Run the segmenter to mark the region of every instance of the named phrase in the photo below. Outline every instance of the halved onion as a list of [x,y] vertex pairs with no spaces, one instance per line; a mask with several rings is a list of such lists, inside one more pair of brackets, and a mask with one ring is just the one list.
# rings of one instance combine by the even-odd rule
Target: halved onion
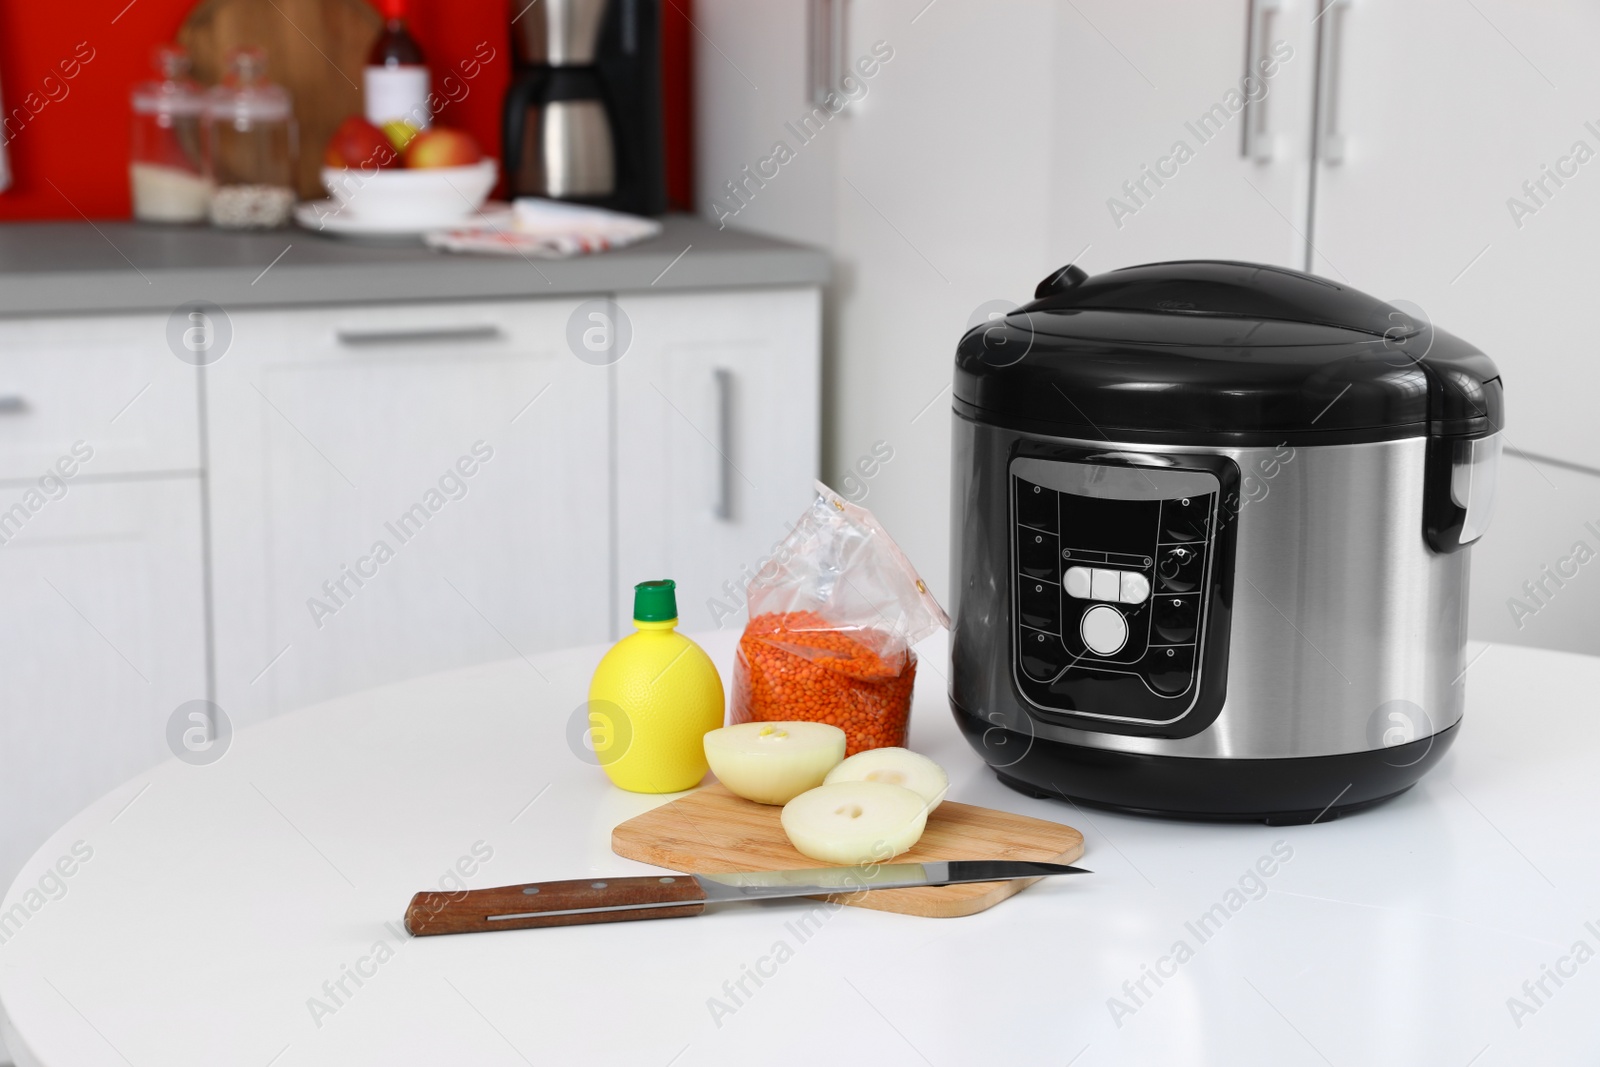
[[824,780],[827,784],[852,781],[882,782],[907,788],[921,796],[930,811],[938,806],[945,797],[949,782],[948,775],[941,766],[927,757],[904,748],[887,747],[866,750],[848,758],[831,770]]
[[838,727],[824,723],[802,722],[750,722],[721,728],[704,734],[704,750],[712,771],[725,786],[739,796],[762,804],[783,805],[797,795],[822,784],[825,775],[843,759],[846,748],[846,733]]
[[792,845],[803,855],[827,863],[854,865],[886,861],[909,850],[922,835],[929,807],[920,795],[903,787],[880,782],[856,781],[822,785],[796,796],[784,806],[780,821]]

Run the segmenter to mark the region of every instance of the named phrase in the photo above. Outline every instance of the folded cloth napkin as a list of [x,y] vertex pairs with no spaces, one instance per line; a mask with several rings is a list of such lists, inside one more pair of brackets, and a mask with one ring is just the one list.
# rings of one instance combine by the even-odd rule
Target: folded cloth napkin
[[603,209],[538,198],[520,198],[514,201],[511,212],[481,213],[472,225],[425,233],[424,242],[430,247],[456,252],[486,252],[550,258],[561,258],[620,247],[658,235],[663,228],[659,221]]

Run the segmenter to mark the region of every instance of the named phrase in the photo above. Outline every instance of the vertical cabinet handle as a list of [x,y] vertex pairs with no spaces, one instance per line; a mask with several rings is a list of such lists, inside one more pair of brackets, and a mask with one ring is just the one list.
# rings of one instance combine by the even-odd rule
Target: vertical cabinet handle
[[[1283,0],[1250,0],[1245,56],[1247,78],[1261,80],[1263,64],[1270,61],[1271,28],[1283,6]],[[1258,99],[1245,101],[1241,156],[1258,163],[1271,163],[1276,149],[1275,138],[1269,126],[1267,93]]]
[[846,69],[845,38],[846,0],[809,0],[807,9],[808,31],[808,97],[813,104],[822,105],[830,93],[839,89]]
[[1345,161],[1346,141],[1341,110],[1344,20],[1353,0],[1322,0],[1318,17],[1320,24],[1318,28],[1319,58],[1318,113],[1316,117],[1316,156],[1319,161],[1331,165],[1340,165]]
[[715,493],[712,511],[718,521],[732,521],[733,429],[733,375],[731,370],[719,367],[712,370],[715,394],[717,466],[714,481]]

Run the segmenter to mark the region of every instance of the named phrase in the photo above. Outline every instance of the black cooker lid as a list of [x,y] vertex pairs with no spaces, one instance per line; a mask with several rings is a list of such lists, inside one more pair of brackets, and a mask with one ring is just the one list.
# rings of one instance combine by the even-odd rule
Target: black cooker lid
[[1225,261],[1182,261],[1131,267],[1090,277],[1072,265],[1041,281],[1033,303],[968,331],[957,349],[955,385],[957,409],[972,417],[1015,423],[1021,428],[1091,440],[1164,441],[1204,444],[1331,443],[1419,436],[1476,436],[1497,431],[1503,419],[1499,372],[1489,357],[1432,325],[1420,309],[1398,307],[1326,279],[1277,267]]

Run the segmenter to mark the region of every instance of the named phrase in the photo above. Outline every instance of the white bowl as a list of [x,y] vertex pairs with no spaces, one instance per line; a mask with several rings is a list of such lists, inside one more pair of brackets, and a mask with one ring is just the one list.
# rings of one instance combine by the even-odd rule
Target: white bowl
[[467,219],[481,209],[494,185],[498,174],[496,160],[485,159],[469,166],[409,169],[403,168],[370,170],[323,167],[322,182],[343,213],[379,224],[402,225],[417,229],[449,226]]

